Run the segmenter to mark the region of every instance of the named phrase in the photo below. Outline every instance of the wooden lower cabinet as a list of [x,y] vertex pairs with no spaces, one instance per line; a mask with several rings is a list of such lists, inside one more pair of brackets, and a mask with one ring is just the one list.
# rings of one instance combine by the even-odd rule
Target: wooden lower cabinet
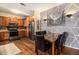
[[22,37],[26,37],[26,31],[19,31],[19,36]]
[[[10,32],[8,31],[1,30],[0,33],[0,41],[3,41],[11,39],[10,38]],[[28,37],[26,28],[25,30],[19,30],[18,33],[20,37],[20,38],[27,37]]]
[[0,32],[0,41],[9,40],[9,32],[5,31],[4,32]]

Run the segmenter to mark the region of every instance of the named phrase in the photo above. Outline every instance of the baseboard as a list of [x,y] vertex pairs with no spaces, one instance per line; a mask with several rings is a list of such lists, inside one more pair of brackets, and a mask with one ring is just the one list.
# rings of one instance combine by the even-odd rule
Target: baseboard
[[65,45],[65,47],[67,47],[79,50],[79,48],[75,47],[73,47]]

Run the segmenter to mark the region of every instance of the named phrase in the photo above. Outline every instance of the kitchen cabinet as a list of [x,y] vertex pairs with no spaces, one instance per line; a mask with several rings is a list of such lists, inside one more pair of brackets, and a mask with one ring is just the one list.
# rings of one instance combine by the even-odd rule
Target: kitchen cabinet
[[25,27],[29,26],[30,22],[32,19],[32,17],[27,17],[25,21],[24,19],[24,26],[27,26]]
[[8,26],[11,20],[11,18],[10,17],[6,17],[5,22],[6,22],[5,25]]
[[0,16],[0,27],[2,24],[2,16]]
[[1,41],[9,40],[10,36],[9,38],[9,32],[5,30],[0,30],[0,41]]
[[24,24],[23,25],[23,20],[22,19],[18,19],[18,26],[23,26]]
[[26,37],[26,30],[25,29],[21,29],[20,31],[19,29],[19,35],[22,39],[22,37]]
[[14,23],[18,23],[18,19],[15,17],[10,19],[12,20],[9,22]]
[[9,39],[9,32],[3,32],[3,38],[4,40]]
[[8,26],[8,25],[10,22],[10,17],[0,16],[0,26]]
[[3,16],[2,19],[2,26],[6,26],[6,20],[7,18]]
[[26,36],[29,37],[30,30],[29,25],[33,19],[33,17],[29,17],[29,15],[26,19],[25,21],[24,19],[24,25],[26,28]]
[[0,16],[0,24],[1,26],[5,26],[6,20],[5,22],[6,17],[2,16]]

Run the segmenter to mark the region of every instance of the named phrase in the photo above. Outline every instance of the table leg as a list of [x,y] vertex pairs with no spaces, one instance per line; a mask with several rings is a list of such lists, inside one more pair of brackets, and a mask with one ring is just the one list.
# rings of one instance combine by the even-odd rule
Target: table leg
[[52,55],[56,54],[55,53],[54,49],[55,50],[54,48],[55,48],[54,45],[55,47],[55,43],[53,41],[52,44]]

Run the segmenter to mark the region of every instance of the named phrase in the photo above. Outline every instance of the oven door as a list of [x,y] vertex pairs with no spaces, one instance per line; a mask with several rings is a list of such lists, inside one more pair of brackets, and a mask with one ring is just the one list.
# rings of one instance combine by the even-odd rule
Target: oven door
[[18,36],[18,31],[10,31],[10,37]]

